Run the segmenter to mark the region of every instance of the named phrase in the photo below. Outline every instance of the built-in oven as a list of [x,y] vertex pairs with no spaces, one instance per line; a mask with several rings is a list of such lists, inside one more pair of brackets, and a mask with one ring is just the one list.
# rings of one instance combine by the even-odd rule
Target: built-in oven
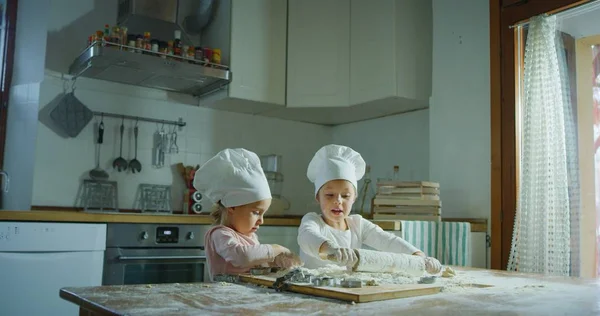
[[103,285],[145,284],[204,282],[208,272],[204,247],[204,235],[208,228],[208,226],[192,225],[144,224],[107,224],[107,237],[103,273]]

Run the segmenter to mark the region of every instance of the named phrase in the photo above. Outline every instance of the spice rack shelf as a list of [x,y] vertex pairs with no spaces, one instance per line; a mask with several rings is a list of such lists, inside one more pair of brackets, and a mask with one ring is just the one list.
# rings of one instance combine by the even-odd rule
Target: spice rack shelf
[[70,66],[69,73],[75,77],[84,77],[156,89],[192,95],[202,97],[222,89],[230,84],[232,74],[227,66],[178,56],[161,53],[105,41],[95,41],[83,50]]

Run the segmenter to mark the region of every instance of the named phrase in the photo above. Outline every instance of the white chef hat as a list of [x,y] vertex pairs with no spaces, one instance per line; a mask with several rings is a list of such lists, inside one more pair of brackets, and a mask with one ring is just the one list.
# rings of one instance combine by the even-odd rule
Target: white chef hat
[[272,198],[269,186],[261,165],[260,160],[256,154],[243,148],[237,148],[235,149],[225,149],[209,160],[196,171],[193,183],[194,187],[216,204],[219,200],[224,207],[234,207]]
[[365,172],[365,162],[360,154],[349,147],[339,145],[331,144],[322,147],[318,150],[309,164],[307,172],[307,176],[311,182],[315,184],[315,196],[324,184],[332,180],[346,180],[352,183],[357,190],[357,181],[363,177]]

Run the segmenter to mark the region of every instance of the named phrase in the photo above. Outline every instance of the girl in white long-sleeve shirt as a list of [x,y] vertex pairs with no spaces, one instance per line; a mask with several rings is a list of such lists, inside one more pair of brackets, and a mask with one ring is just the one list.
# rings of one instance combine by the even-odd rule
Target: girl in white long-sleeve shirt
[[[357,181],[361,179],[365,171],[365,163],[360,154],[348,147],[336,145],[328,145],[321,148],[315,155],[309,165],[307,173],[308,178],[315,184],[315,194],[321,209],[321,214],[309,213],[304,216],[299,228],[298,241],[300,248],[300,256],[306,268],[316,268],[336,263],[343,266],[352,267],[358,259],[354,250],[362,248],[363,244],[380,251],[409,254],[423,257],[427,271],[434,274],[441,270],[441,265],[437,259],[427,256],[421,251],[403,239],[395,235],[384,231],[378,226],[363,218],[359,215],[349,215],[356,197],[357,187]],[[321,256],[336,258],[335,262],[321,259]]]

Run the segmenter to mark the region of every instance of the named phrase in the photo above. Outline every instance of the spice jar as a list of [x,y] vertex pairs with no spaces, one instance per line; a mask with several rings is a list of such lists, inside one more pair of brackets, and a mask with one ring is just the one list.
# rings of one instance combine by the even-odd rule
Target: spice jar
[[196,48],[195,46],[195,51],[194,58],[199,61],[201,61],[203,58],[203,51],[202,47],[198,46]]
[[204,49],[203,47],[203,61],[207,63],[211,63],[213,54],[213,50],[210,48],[205,47]]
[[221,50],[216,48],[214,50],[213,48],[212,63],[217,64],[221,64]]
[[135,52],[136,43],[136,39],[135,35],[131,34],[127,36],[127,41],[126,46],[127,44],[127,50],[130,52]]
[[[159,47],[158,40],[154,39],[152,39],[151,42],[151,51],[154,53],[158,53],[159,51]],[[154,54],[152,55],[156,55],[158,54]]]
[[168,46],[167,42],[161,41],[160,41],[158,45],[159,45],[159,49],[160,57],[164,59],[168,58],[167,57],[168,51]]
[[142,36],[143,35],[137,35],[136,38],[136,43],[135,47],[137,48],[136,51],[137,53],[141,53],[141,49],[145,48],[144,47],[144,40]]
[[169,57],[174,55],[174,41],[168,41],[167,44],[167,54],[169,55],[168,59],[172,59],[172,57]]

